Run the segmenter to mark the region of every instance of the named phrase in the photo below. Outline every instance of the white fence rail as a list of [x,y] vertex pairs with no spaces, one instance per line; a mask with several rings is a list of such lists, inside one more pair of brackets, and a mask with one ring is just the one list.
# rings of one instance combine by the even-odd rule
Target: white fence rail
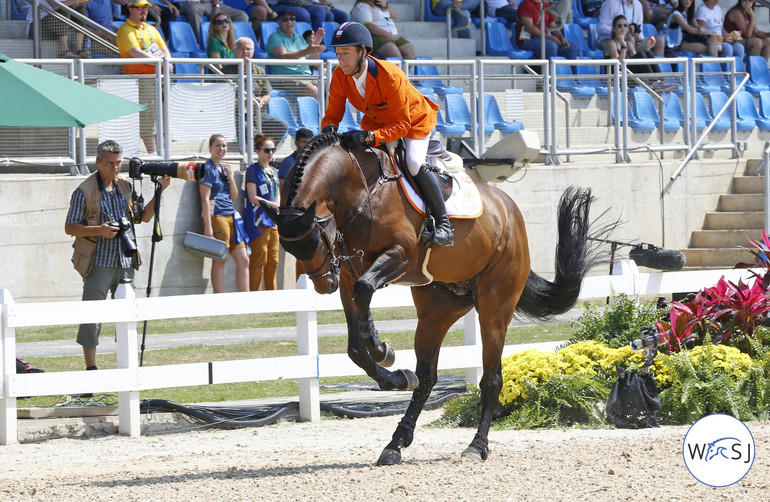
[[[139,391],[161,388],[283,379],[298,379],[300,415],[301,420],[316,421],[320,419],[319,378],[365,374],[344,354],[318,354],[316,312],[342,309],[339,295],[318,295],[302,277],[298,289],[292,290],[144,298],[136,298],[131,286],[121,285],[116,299],[96,302],[15,303],[9,291],[0,288],[2,379],[0,383],[0,444],[17,443],[17,397],[95,392],[117,392],[119,404],[119,432],[135,437],[140,434]],[[138,366],[137,323],[146,320],[275,312],[297,312],[297,356],[142,367]],[[89,323],[115,322],[117,337],[117,369],[110,370],[23,374],[15,374],[16,341],[14,328],[23,327]],[[752,270],[719,270],[641,274],[632,261],[622,261],[615,266],[615,275],[585,278],[580,295],[582,299],[607,297],[611,291],[636,296],[695,291],[714,284],[723,274],[731,281],[750,280]],[[476,315],[474,310],[465,317],[465,346],[442,348],[438,369],[465,369],[470,381],[479,381],[481,361],[481,336]],[[411,295],[405,286],[391,286],[377,292],[373,297],[372,308],[412,306]],[[415,368],[416,360],[412,350],[395,351],[398,367]],[[504,355],[536,347],[547,350],[555,344],[506,345]]]

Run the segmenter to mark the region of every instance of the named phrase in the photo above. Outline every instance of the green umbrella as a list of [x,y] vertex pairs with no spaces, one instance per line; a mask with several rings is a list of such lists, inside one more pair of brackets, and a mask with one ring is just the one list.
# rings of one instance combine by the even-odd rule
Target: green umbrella
[[108,120],[144,110],[144,106],[38,68],[16,61],[0,53],[0,126],[15,127],[83,127],[87,125]]

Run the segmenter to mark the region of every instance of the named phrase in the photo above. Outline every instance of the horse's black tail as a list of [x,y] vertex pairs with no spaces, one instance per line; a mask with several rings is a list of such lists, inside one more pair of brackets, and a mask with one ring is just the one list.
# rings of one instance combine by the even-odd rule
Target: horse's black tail
[[[560,200],[558,210],[558,230],[559,238],[555,255],[555,277],[552,283],[531,271],[517,307],[517,312],[535,318],[546,319],[569,310],[577,302],[583,277],[591,267],[607,262],[591,237],[597,237],[590,234],[589,210],[593,199],[590,189],[582,189],[571,187],[565,191]],[[604,235],[617,225],[617,223],[602,228],[596,233]]]

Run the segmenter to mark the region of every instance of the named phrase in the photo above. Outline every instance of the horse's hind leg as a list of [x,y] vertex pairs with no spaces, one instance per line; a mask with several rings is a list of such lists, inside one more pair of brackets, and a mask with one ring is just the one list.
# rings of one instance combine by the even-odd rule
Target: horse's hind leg
[[440,347],[446,333],[455,321],[470,310],[473,305],[473,299],[469,296],[456,296],[441,284],[434,284],[412,289],[419,321],[415,337],[415,350],[417,362],[416,373],[420,383],[414,391],[411,401],[405,414],[399,423],[389,443],[378,458],[377,465],[393,465],[401,462],[401,450],[411,444],[417,420],[437,380],[437,364]]

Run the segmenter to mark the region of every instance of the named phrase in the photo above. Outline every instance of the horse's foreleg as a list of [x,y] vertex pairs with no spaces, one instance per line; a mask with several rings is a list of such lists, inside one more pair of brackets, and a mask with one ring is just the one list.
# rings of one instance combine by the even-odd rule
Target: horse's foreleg
[[362,344],[368,352],[373,361],[382,366],[387,367],[391,366],[395,360],[395,351],[386,343],[381,341],[375,327],[370,308],[371,299],[375,291],[403,273],[407,263],[403,249],[399,246],[395,246],[378,257],[367,271],[355,282],[353,292],[353,300],[357,308],[359,326]]
[[410,403],[404,416],[399,423],[389,443],[378,458],[377,465],[393,465],[401,462],[401,449],[408,447],[412,442],[417,420],[437,381],[437,364],[440,347],[446,333],[455,321],[470,310],[472,306],[472,297],[457,296],[448,291],[442,284],[432,284],[427,286],[412,289],[419,321],[415,337],[415,350],[417,361],[416,374],[419,380],[419,386],[414,392]]

